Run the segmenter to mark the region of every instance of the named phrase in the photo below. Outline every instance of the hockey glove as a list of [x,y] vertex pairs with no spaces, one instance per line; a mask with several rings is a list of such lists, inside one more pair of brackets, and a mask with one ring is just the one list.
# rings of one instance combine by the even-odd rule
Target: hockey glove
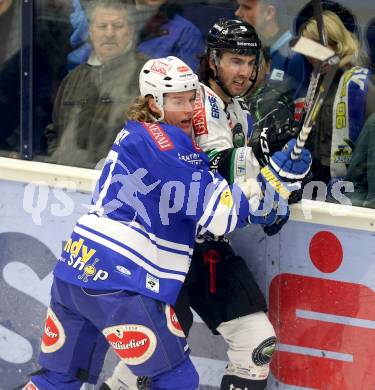
[[299,158],[295,160],[291,160],[291,154],[293,150],[296,140],[294,139],[288,142],[283,150],[275,153],[270,159],[270,163],[263,168],[262,169],[258,177],[259,181],[263,184],[265,193],[273,188],[276,193],[275,201],[281,198],[286,201],[289,197],[291,192],[301,187],[300,182],[310,171],[311,163],[311,154],[307,149],[303,149]]
[[282,228],[288,220],[289,218],[290,212],[288,207],[287,209],[287,213],[284,215],[278,215],[275,222],[273,224],[269,225],[265,225],[263,228],[264,232],[269,236],[272,236],[278,233]]

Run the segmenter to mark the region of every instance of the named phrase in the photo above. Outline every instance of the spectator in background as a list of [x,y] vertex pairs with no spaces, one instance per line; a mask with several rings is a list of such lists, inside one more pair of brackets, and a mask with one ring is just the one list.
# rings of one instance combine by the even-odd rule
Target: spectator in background
[[347,194],[352,202],[353,206],[359,206],[375,208],[375,112],[368,119],[355,145],[350,166],[349,166],[346,180],[351,181],[354,186],[354,193]]
[[[307,147],[313,152],[313,164],[312,168],[313,180],[318,180],[330,185],[339,178],[345,178],[348,164],[350,163],[352,155],[352,149],[367,118],[374,110],[375,97],[373,84],[371,83],[372,75],[368,65],[359,61],[360,48],[358,42],[335,13],[325,10],[323,14],[323,22],[326,30],[329,47],[333,49],[340,59],[339,68],[315,125],[308,139]],[[319,35],[316,20],[312,17],[300,30],[301,35],[319,42]],[[313,63],[314,59],[308,59]],[[327,67],[323,71],[327,71]]]
[[236,12],[236,16],[246,21],[254,27],[258,33],[262,41],[263,46],[268,48],[271,60],[270,69],[269,82],[278,84],[277,88],[289,93],[295,102],[297,113],[302,109],[311,72],[311,67],[302,55],[292,52],[289,45],[292,35],[288,28],[287,17],[285,13],[286,8],[284,2],[279,0],[237,0],[239,7]]
[[195,71],[198,65],[198,57],[204,52],[204,43],[201,33],[197,27],[189,21],[180,15],[181,11],[177,5],[172,3],[168,3],[167,0],[136,0],[137,8],[139,9],[146,8],[154,10],[154,14],[146,23],[140,33],[139,37],[138,50],[143,53],[151,57],[162,57],[172,55],[178,57],[194,69]]
[[[204,44],[201,32],[196,26],[179,14],[181,11],[177,5],[167,3],[167,0],[135,0],[137,12],[134,16],[137,25],[141,27],[135,36],[138,43],[137,50],[151,58],[168,56],[172,55],[181,59],[195,70],[198,65],[198,57],[204,52]],[[73,46],[76,46],[84,41],[87,35],[87,24],[81,4],[79,0],[73,0],[73,5],[74,11],[72,15],[72,23],[75,30],[71,39]],[[70,68],[75,64],[84,62],[90,54],[92,48],[89,43],[84,43],[84,45],[71,53],[69,59],[71,63]]]
[[95,166],[99,160],[105,156],[111,145],[117,132],[121,129],[124,121],[124,114],[130,102],[138,93],[138,86],[137,79],[140,70],[146,59],[133,50],[133,27],[130,22],[135,8],[125,0],[94,0],[88,5],[87,14],[90,24],[90,39],[94,50],[89,57],[88,62],[79,66],[67,75],[60,86],[54,106],[52,123],[47,127],[48,150],[51,162],[91,168]]

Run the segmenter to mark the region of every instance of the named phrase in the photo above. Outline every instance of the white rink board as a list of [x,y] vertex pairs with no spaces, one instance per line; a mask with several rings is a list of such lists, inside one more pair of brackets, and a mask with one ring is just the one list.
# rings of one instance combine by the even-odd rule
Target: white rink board
[[[321,388],[315,381],[317,367],[333,389],[367,389],[366,377],[361,377],[363,370],[352,363],[359,359],[369,371],[374,369],[364,355],[371,352],[366,346],[367,337],[371,337],[375,320],[371,296],[375,286],[375,210],[348,208],[345,216],[332,216],[332,205],[305,203],[305,209],[293,206],[292,218],[278,236],[267,238],[256,225],[246,228],[231,235],[235,248],[246,260],[267,297],[272,299],[271,313],[291,322],[292,336],[303,327],[305,338],[290,340],[290,334],[281,328],[282,336],[280,343],[280,365],[272,367],[274,376],[270,381],[267,389],[300,389]],[[11,389],[24,382],[28,373],[38,369],[37,358],[54,262],[77,219],[87,208],[90,198],[88,193],[98,173],[93,171],[36,163],[0,159],[0,186],[2,195],[0,199],[0,286],[2,301],[0,312],[0,389]],[[211,336],[199,319],[194,326],[189,340],[204,389],[216,389],[220,382],[220,370],[225,364],[225,347],[219,336]],[[301,290],[290,296],[299,296],[301,301],[293,301],[293,311],[288,306],[288,299],[275,297],[275,281],[292,285],[301,283]],[[115,357],[109,353],[103,374],[108,376],[115,362]],[[325,340],[314,340],[309,333],[316,331],[316,323],[323,332]],[[341,247],[342,257],[340,262],[335,250],[331,250],[330,239]],[[323,271],[313,263],[309,249],[311,245],[315,248],[316,263]],[[298,370],[300,361],[310,365],[308,372]],[[357,388],[347,378],[350,371],[357,381]],[[283,371],[285,364],[296,367],[295,372]],[[305,220],[304,216],[310,208],[312,219]],[[31,180],[45,183],[41,186],[30,185]],[[336,378],[329,369],[332,365],[336,368]],[[61,186],[69,189],[56,189],[62,180],[66,182]],[[326,258],[323,253],[328,253],[335,261]],[[334,365],[343,364],[342,372]],[[34,210],[39,198],[39,209]],[[335,300],[334,291],[340,292]],[[319,237],[321,231],[329,232]],[[321,238],[312,242],[314,236]],[[341,342],[337,342],[338,333]]]

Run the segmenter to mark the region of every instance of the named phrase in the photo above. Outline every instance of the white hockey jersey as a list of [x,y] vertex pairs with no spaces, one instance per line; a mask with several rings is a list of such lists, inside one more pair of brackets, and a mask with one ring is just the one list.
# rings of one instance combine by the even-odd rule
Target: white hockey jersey
[[[253,153],[251,148],[246,145],[253,129],[253,122],[245,104],[241,99],[233,99],[227,106],[223,101],[215,92],[201,82],[195,103],[193,125],[196,142],[209,157],[211,168],[214,172],[218,172],[231,183],[235,183],[239,184],[249,198],[254,195],[258,198],[262,197],[261,192],[256,180],[260,170],[259,164]],[[247,188],[240,185],[247,181]]]

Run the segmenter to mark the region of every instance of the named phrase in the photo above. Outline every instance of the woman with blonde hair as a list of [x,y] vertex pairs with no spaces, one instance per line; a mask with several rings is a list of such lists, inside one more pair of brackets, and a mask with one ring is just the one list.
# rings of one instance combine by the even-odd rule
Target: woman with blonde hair
[[[327,35],[328,45],[339,56],[340,60],[339,66],[342,67],[357,64],[360,48],[358,40],[345,26],[339,17],[331,11],[325,10],[323,13],[323,21],[325,30]],[[301,35],[312,40],[319,41],[319,36],[316,19],[312,18],[301,28]]]
[[[362,54],[359,42],[334,12],[325,9],[323,13],[323,23],[327,36],[328,46],[340,57],[339,68],[316,123],[309,138],[307,147],[311,150],[313,157],[313,163],[312,168],[313,180],[323,181],[328,184],[328,191],[331,185],[339,179],[346,177],[346,172],[352,156],[352,150],[366,119],[374,110],[373,104],[374,98],[374,88],[371,82],[372,73]],[[319,34],[316,19],[311,17],[300,29],[300,35],[319,42]],[[329,65],[325,64],[322,69],[322,74],[328,71]],[[307,58],[314,65],[315,59]]]

